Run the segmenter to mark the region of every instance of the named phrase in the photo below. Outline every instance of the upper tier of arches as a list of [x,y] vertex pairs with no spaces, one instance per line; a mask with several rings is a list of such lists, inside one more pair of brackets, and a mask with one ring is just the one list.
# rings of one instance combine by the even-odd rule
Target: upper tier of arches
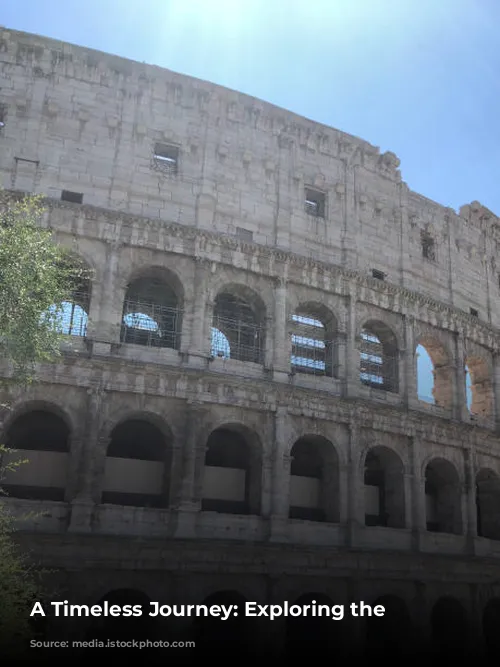
[[[134,270],[114,289],[85,278],[63,305],[63,313],[57,324],[63,333],[77,337],[102,338],[97,330],[106,319],[110,326],[107,340],[129,346],[128,358],[140,349],[161,348],[181,352],[194,351],[211,359],[249,364],[248,368],[278,368],[300,383],[312,375],[321,383],[314,386],[322,389],[354,379],[362,396],[364,387],[369,396],[391,395],[393,402],[412,394],[412,407],[420,409],[433,406],[444,415],[453,412],[471,416],[486,423],[498,420],[494,354],[487,348],[462,338],[458,347],[456,334],[416,323],[410,326],[395,314],[361,303],[353,310],[355,327],[346,322],[346,303],[339,297],[294,285],[284,294],[278,294],[261,279],[248,280],[244,283],[229,271],[215,277],[205,274],[209,283],[200,284],[197,289],[183,282],[184,269],[153,266]],[[230,372],[231,366],[226,364],[225,371]]]

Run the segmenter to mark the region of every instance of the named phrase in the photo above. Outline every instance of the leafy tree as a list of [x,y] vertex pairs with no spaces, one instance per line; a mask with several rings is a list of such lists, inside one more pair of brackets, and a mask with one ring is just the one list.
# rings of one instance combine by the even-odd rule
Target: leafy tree
[[[60,353],[60,347],[64,334],[60,326],[65,304],[69,301],[82,280],[86,278],[85,271],[74,262],[70,253],[54,241],[51,231],[39,225],[44,212],[43,202],[40,197],[14,197],[6,193],[0,193],[0,358],[9,363],[11,369],[1,381],[4,387],[15,386],[23,388],[35,381],[36,363],[53,361]],[[39,600],[43,594],[38,570],[30,563],[28,556],[20,551],[13,537],[17,523],[9,510],[8,503],[0,501],[0,656],[28,645],[28,639],[34,635],[29,613],[35,600]],[[9,450],[0,446],[0,484],[6,473],[24,462],[12,462]]]
[[65,335],[60,325],[64,312],[64,305],[86,277],[86,271],[75,263],[68,250],[54,242],[52,232],[39,224],[44,213],[43,200],[34,196],[14,199],[4,194],[0,199],[0,357],[9,361],[13,367],[12,381],[16,384],[25,384],[32,381],[36,363],[50,361],[60,354],[60,344]]

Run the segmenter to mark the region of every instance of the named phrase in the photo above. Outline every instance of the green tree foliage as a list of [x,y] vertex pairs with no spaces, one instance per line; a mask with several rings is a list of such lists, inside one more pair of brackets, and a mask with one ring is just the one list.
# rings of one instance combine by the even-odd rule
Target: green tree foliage
[[53,360],[59,354],[61,340],[64,336],[60,326],[64,305],[86,277],[86,271],[76,264],[68,250],[54,242],[51,231],[39,225],[44,212],[42,198],[32,196],[14,200],[3,194],[0,198],[0,357],[9,361],[13,367],[12,379],[16,384],[32,382],[35,364]]
[[[39,225],[44,214],[43,201],[38,197],[14,198],[6,193],[0,193],[0,358],[10,364],[9,380],[2,379],[3,383],[23,387],[35,381],[36,363],[53,361],[60,353],[60,345],[64,335],[60,326],[64,306],[87,277],[84,270],[73,259],[70,253],[54,241],[51,231]],[[29,619],[33,603],[43,597],[38,570],[31,564],[27,555],[22,553],[13,539],[17,522],[9,510],[8,503],[0,501],[0,655],[5,656],[27,646],[34,631]],[[4,493],[1,486],[5,473],[25,462],[17,461],[2,465],[2,461],[12,461],[12,457],[4,456],[10,451],[0,446],[0,496]]]

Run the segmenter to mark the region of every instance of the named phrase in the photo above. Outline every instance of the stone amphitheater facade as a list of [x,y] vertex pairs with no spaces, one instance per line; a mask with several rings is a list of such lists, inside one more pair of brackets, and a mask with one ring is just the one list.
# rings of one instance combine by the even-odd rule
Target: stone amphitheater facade
[[[403,637],[410,650],[427,638],[445,651],[470,647],[499,651],[493,628],[500,617],[500,345],[499,218],[476,201],[454,211],[411,191],[401,178],[398,157],[357,138],[234,91],[159,68],[29,34],[0,29],[0,175],[5,191],[44,194],[47,208],[43,223],[91,272],[68,307],[68,346],[58,361],[39,369],[38,382],[26,392],[9,394],[2,424],[4,442],[28,453],[31,463],[6,480],[11,508],[20,516],[35,509],[37,516],[20,524],[19,540],[56,573],[57,584],[71,602],[91,605],[119,590],[168,604],[245,598],[263,604],[329,599],[336,604],[382,601],[392,622],[373,635],[371,619],[342,621],[344,645],[374,651],[380,638]],[[300,629],[288,620],[257,620],[252,627],[252,642],[266,641],[278,653]],[[424,345],[434,365],[433,402],[418,399],[415,349]],[[147,636],[194,636],[190,619],[163,619]],[[467,405],[465,369],[471,377],[472,402]],[[70,630],[78,636],[90,631],[83,621]]]

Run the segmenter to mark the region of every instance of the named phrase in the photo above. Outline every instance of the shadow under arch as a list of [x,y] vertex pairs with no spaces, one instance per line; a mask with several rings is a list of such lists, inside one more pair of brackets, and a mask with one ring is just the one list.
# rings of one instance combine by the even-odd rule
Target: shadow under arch
[[468,636],[468,627],[466,611],[460,602],[454,598],[450,597],[444,597],[437,600],[432,609],[431,616],[431,655],[438,662],[445,661],[462,659],[467,650]]
[[219,425],[209,433],[206,445],[206,452],[204,464],[204,474],[202,507],[203,511],[212,511],[233,514],[246,514],[259,515],[261,508],[262,461],[262,444],[257,432],[243,424],[231,422]]
[[225,590],[212,593],[201,604],[207,606],[209,611],[211,606],[222,606],[226,609],[231,609],[231,613],[227,620],[222,620],[222,616],[199,615],[194,621],[194,636],[197,649],[204,655],[211,653],[221,656],[228,656],[243,662],[251,650],[255,638],[251,631],[253,624],[250,618],[245,616],[245,607],[247,600],[241,593],[231,590]]
[[384,615],[380,617],[375,616],[367,617],[366,622],[366,637],[365,652],[367,656],[383,659],[388,658],[403,658],[409,655],[411,650],[410,642],[411,638],[411,618],[405,602],[396,595],[384,595],[375,600],[371,606],[373,608],[378,605],[384,606],[385,611]]
[[[322,593],[307,593],[302,595],[290,605],[290,610],[293,605],[298,605],[303,611],[308,605],[307,613],[295,616],[289,615],[286,619],[286,638],[285,653],[287,658],[291,659],[298,654],[304,657],[311,656],[313,651],[322,650],[335,651],[336,657],[342,656],[344,650],[343,631],[345,624],[344,619],[335,620],[334,621],[332,608],[336,605],[328,596]],[[346,613],[344,608],[344,618]],[[334,611],[339,612],[338,608]]]
[[141,590],[123,588],[111,590],[96,603],[102,608],[106,602],[109,607],[116,605],[123,609],[127,605],[131,607],[131,612],[140,610],[142,615],[118,616],[102,616],[93,620],[86,633],[86,641],[96,640],[104,642],[110,641],[142,640],[153,639],[156,625],[156,619],[149,616],[151,599]]
[[383,445],[375,445],[366,452],[364,463],[365,515],[365,525],[370,526],[381,526],[393,528],[405,528],[405,505],[404,464],[399,454],[394,450]]
[[482,625],[487,657],[491,659],[497,663],[500,655],[500,598],[493,598],[488,601],[484,609],[482,617]]
[[33,500],[65,501],[68,462],[70,454],[71,431],[66,419],[61,416],[58,410],[41,408],[40,404],[31,403],[32,409],[22,409],[15,414],[5,430],[5,444],[7,448],[15,451],[5,453],[1,458],[1,465],[14,464],[25,459],[26,463],[14,469],[5,471],[2,482],[4,490],[12,497]]

